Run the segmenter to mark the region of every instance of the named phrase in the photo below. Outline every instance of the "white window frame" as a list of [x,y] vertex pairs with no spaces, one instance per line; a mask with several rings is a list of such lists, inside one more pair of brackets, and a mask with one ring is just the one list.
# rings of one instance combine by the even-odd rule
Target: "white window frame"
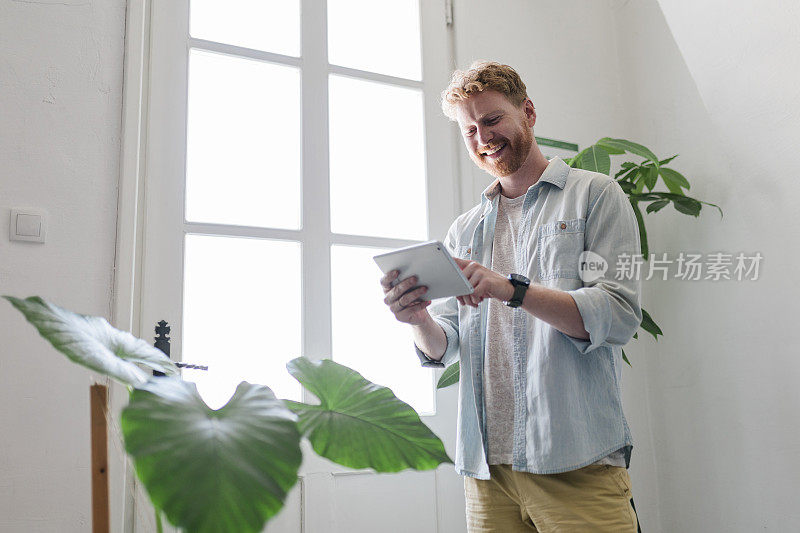
[[[401,246],[415,241],[334,234],[310,230],[329,221],[329,194],[318,195],[318,191],[328,191],[328,74],[335,73],[362,79],[422,88],[424,98],[428,228],[430,238],[443,238],[449,226],[460,211],[461,193],[458,184],[458,135],[440,111],[439,94],[448,81],[453,64],[451,35],[444,28],[451,23],[448,0],[420,0],[423,82],[414,82],[327,64],[326,2],[319,0],[301,0],[301,59],[260,52],[250,52],[233,46],[203,42],[208,49],[302,66],[303,156],[303,227],[300,231],[257,228],[239,228],[214,224],[191,224],[192,228],[210,234],[253,236],[301,241],[303,251],[302,304],[303,355],[314,361],[331,355],[330,245],[335,244],[389,247]],[[184,69],[167,68],[156,55],[172,47],[185,50],[189,13],[179,11],[189,0],[128,0],[127,8],[117,232],[112,317],[112,324],[145,339],[152,338],[153,314],[143,303],[143,295],[154,289],[147,286],[144,265],[156,254],[152,247],[144,249],[155,228],[178,224],[183,229],[183,202],[174,212],[180,217],[165,221],[145,209],[153,194],[165,199],[176,196],[183,198],[185,166],[185,123],[171,119],[170,111],[153,94],[153,84],[161,83],[184,95],[184,108],[180,115],[185,118],[186,72],[188,53],[184,54]],[[149,511],[131,506],[135,494],[140,492],[129,464],[125,470],[125,496],[120,514],[124,531],[133,531],[134,523],[152,520]],[[174,237],[161,241],[159,253],[183,252],[182,234],[179,242]],[[127,404],[127,393],[121,386],[112,390],[112,409]],[[184,142],[171,156],[156,148],[170,139]],[[173,300],[181,303],[182,282],[171,286]],[[172,354],[180,355],[180,334],[173,339]],[[182,179],[165,180],[161,175],[168,168]],[[444,438],[439,421],[429,420],[431,427]],[[174,310],[172,320],[175,326],[183,321],[179,310]],[[164,27],[172,27],[171,39]],[[454,399],[445,403],[454,409]]]

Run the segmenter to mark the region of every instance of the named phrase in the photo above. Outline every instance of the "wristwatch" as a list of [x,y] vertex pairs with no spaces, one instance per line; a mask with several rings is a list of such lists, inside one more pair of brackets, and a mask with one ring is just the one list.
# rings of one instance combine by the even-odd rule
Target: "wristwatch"
[[530,284],[529,278],[519,274],[509,274],[508,279],[514,287],[514,292],[512,298],[504,303],[511,308],[516,308],[522,305],[525,294]]

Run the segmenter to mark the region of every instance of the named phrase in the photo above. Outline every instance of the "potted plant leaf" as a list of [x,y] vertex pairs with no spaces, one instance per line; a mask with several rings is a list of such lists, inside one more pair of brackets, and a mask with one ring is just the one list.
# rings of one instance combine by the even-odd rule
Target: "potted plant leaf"
[[[390,389],[369,382],[356,371],[327,359],[315,362],[300,357],[287,363],[288,372],[318,398],[318,405],[278,399],[266,385],[241,382],[227,404],[216,410],[209,408],[201,398],[194,383],[180,379],[177,366],[159,350],[131,334],[113,328],[104,318],[77,314],[34,296],[24,299],[4,296],[55,348],[76,363],[128,386],[131,399],[121,414],[121,427],[125,448],[155,508],[158,531],[162,530],[161,513],[175,526],[187,532],[260,532],[268,520],[280,511],[288,493],[297,481],[302,458],[301,439],[307,437],[316,453],[348,468],[371,468],[378,472],[397,472],[405,469],[430,470],[443,463],[452,463],[442,443],[420,419],[414,409],[397,398]],[[165,377],[154,377],[140,366],[163,373]]]

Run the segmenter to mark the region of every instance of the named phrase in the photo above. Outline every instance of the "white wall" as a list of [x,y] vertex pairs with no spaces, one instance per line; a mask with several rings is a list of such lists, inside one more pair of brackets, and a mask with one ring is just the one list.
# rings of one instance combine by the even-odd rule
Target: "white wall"
[[[0,3],[0,293],[23,297],[39,295],[72,310],[109,317],[115,237],[125,0],[94,2],[79,0],[41,0],[37,2],[8,1]],[[7,301],[0,301],[0,406],[0,532],[86,532],[90,527],[89,373],[71,363],[49,346]],[[46,244],[10,242],[8,238],[9,208],[20,206],[45,208],[49,213]],[[119,531],[121,498],[111,498],[115,520],[111,529]],[[112,464],[115,485],[122,478]]]
[[797,412],[800,407],[798,349],[791,343],[792,321],[798,315],[797,291],[792,282],[792,267],[800,258],[794,208],[800,199],[800,156],[795,148],[800,140],[797,60],[800,55],[800,37],[795,26],[800,10],[795,2],[705,2],[640,0],[620,3],[617,18],[625,99],[632,106],[636,136],[664,156],[681,153],[673,164],[690,178],[692,196],[719,204],[726,214],[722,220],[712,207],[697,219],[680,215],[670,208],[650,217],[654,249],[669,252],[669,258],[680,251],[763,253],[764,258],[758,281],[661,281],[647,283],[646,293],[666,334],[659,343],[650,343],[648,353],[662,531],[800,531],[797,491],[800,475]]

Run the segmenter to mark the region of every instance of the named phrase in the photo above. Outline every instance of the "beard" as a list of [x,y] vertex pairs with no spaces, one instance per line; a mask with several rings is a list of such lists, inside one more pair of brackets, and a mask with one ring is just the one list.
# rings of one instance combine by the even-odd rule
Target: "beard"
[[494,144],[494,146],[506,143],[499,158],[495,159],[482,155],[477,152],[470,151],[470,157],[477,166],[497,178],[504,177],[512,174],[520,169],[526,160],[530,152],[533,141],[533,135],[530,128],[523,126],[520,132],[511,139],[500,138]]

